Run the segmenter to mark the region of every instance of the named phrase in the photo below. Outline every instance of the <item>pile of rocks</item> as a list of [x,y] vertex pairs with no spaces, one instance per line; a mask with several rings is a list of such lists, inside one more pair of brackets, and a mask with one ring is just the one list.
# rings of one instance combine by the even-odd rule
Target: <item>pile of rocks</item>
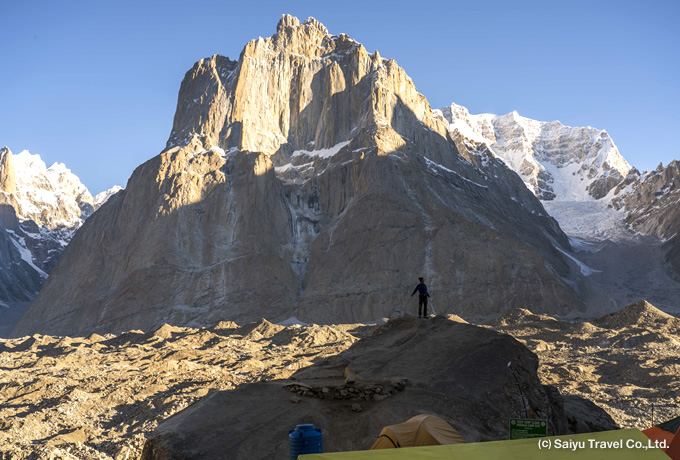
[[[405,389],[407,381],[403,379],[397,382],[386,381],[378,383],[358,382],[352,377],[348,377],[343,384],[335,384],[327,382],[324,384],[313,384],[298,382],[284,386],[286,389],[301,396],[332,400],[346,400],[381,401]],[[294,396],[290,399],[294,402],[300,402],[299,398]]]
[[[230,322],[222,322],[209,329],[181,328],[167,324],[151,332],[131,331],[118,335],[91,335],[87,338],[38,335],[0,341],[0,459],[25,460],[31,458],[106,460],[139,458],[146,439],[161,421],[214,393],[238,388],[241,384],[290,378],[299,368],[311,366],[314,359],[323,360],[352,346],[358,340],[346,331],[355,330],[355,326],[332,327],[328,326],[278,326],[264,321],[240,326]],[[288,409],[292,404],[286,398],[282,400]],[[363,326],[367,335],[372,328]]]

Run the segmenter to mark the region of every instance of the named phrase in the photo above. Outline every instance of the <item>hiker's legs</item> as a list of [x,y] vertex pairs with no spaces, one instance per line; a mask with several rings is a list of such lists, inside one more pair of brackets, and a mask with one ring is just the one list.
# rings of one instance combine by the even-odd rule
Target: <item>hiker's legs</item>
[[428,300],[427,296],[419,296],[419,317],[427,317],[427,306]]

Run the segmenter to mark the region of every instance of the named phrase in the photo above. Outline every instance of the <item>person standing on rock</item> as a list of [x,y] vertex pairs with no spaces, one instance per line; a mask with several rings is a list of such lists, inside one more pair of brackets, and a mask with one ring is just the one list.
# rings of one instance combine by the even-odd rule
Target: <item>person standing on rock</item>
[[427,287],[424,283],[424,278],[419,277],[419,283],[416,287],[411,295],[412,297],[417,291],[419,294],[419,303],[418,318],[427,318],[427,311],[428,297],[430,297],[428,292]]

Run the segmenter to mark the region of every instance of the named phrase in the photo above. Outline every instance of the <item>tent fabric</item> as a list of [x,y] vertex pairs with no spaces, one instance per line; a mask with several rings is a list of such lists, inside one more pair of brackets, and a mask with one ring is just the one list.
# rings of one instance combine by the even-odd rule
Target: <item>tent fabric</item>
[[[301,455],[298,460],[575,460],[668,460],[668,456],[660,449],[648,448],[650,443],[654,445],[645,434],[636,429],[626,429],[582,434],[504,441],[482,442],[448,445],[418,447],[398,449],[389,449]],[[548,440],[553,447],[558,439],[562,442],[585,443],[583,448],[538,448],[539,442]],[[620,441],[623,447],[591,448],[589,440],[612,442]],[[627,443],[640,446],[638,447],[626,447]]]
[[680,417],[677,417],[677,418],[661,423],[657,425],[656,426],[668,432],[675,433],[677,433],[680,428]]
[[666,455],[675,460],[680,460],[680,436],[678,435],[680,432],[680,417],[668,421],[654,426],[643,431],[644,434],[652,440],[662,442],[663,440],[668,447],[665,450]]
[[676,460],[680,460],[680,436],[676,433],[675,437],[671,442],[669,446],[665,451],[666,455],[670,457],[671,459]]
[[378,438],[371,449],[401,448],[408,447],[465,443],[464,438],[450,425],[442,419],[432,415],[423,414],[414,417],[400,424],[393,425],[383,428]]
[[654,426],[650,428],[643,430],[643,433],[653,441],[666,441],[666,445],[670,445],[674,438],[674,433],[669,432],[662,429],[657,426]]

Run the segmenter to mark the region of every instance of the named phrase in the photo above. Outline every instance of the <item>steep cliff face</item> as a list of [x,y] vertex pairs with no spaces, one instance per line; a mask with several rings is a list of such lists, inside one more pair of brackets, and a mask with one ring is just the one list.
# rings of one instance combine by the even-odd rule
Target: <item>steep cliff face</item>
[[[45,272],[32,260],[32,254],[26,246],[31,244],[31,237],[35,238],[37,235],[30,230],[35,230],[33,226],[21,223],[18,219],[12,206],[7,204],[0,204],[0,316],[6,314],[16,303],[28,302],[34,298],[46,276]],[[0,328],[0,336],[9,333],[11,329],[6,331]],[[15,317],[14,322],[19,319]]]
[[69,246],[15,334],[38,331],[65,334],[152,328],[163,323],[204,325],[227,319],[243,322],[265,317],[276,322],[292,317],[314,322],[369,321],[404,310],[417,276],[426,276],[432,290],[434,311],[484,315],[528,304],[537,310],[559,312],[584,306],[573,287],[583,281],[580,268],[563,254],[570,249],[566,236],[515,174],[493,157],[482,169],[473,154],[458,149],[445,121],[435,114],[404,71],[392,60],[385,60],[344,35],[333,36],[314,18],[301,23],[295,18],[284,15],[272,37],[248,42],[237,62],[217,55],[200,61],[184,76],[171,133],[165,151],[135,170],[125,191],[117,194],[88,219]]
[[[227,151],[231,149],[258,152],[273,158],[277,165],[285,163],[296,150],[315,151],[330,148],[353,139],[358,146],[377,146],[382,153],[393,151],[405,144],[404,137],[426,148],[438,143],[438,149],[448,152],[446,124],[432,116],[428,101],[417,92],[411,80],[395,61],[381,58],[378,52],[369,54],[363,46],[345,35],[328,35],[326,28],[311,17],[303,25],[294,17],[284,16],[277,26],[277,33],[269,38],[248,42],[237,62],[218,55],[197,62],[187,74],[181,86],[177,109],[168,146],[184,146],[197,139],[206,149],[215,146]],[[433,131],[422,130],[419,123]]]
[[3,147],[0,151],[0,191],[3,197],[8,196],[14,196],[16,193],[16,182],[15,178],[16,176],[13,156],[8,147]]
[[639,232],[646,234],[653,234],[661,238],[671,238],[680,232],[680,165],[676,159],[665,167],[661,164],[653,171],[642,175],[636,174],[631,175],[617,187],[612,202],[614,206],[625,210],[627,214],[626,221]]
[[661,164],[653,171],[642,175],[632,174],[616,188],[612,205],[624,211],[626,221],[635,231],[647,235],[654,235],[664,240],[664,247],[665,261],[673,269],[676,278],[680,281],[680,219],[680,163],[675,159],[665,167]]

